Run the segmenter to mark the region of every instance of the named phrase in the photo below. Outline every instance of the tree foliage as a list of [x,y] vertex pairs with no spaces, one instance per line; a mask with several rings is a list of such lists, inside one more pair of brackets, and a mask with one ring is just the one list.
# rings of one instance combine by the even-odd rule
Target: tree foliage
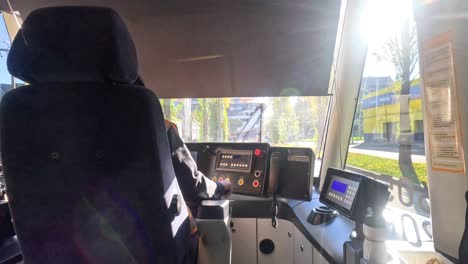
[[230,106],[231,100],[230,98],[223,98],[222,101],[222,116],[221,125],[223,133],[222,138],[223,136],[223,141],[225,142],[229,140],[229,125],[228,110]]
[[220,142],[227,141],[229,136],[229,122],[228,115],[227,111],[230,105],[230,98],[201,98],[203,99],[198,99],[198,103],[192,113],[193,119],[199,128],[199,141],[205,141]]
[[181,119],[181,115],[183,106],[183,104],[180,100],[174,99],[160,99],[161,107],[162,107],[165,118],[165,119],[170,120],[170,121],[175,123],[179,123]]
[[[328,97],[277,97],[273,98],[268,98],[262,103],[267,106],[268,116],[263,115],[262,136],[269,138],[269,142],[276,144],[289,144],[303,141],[312,142],[315,147],[321,140],[324,122],[327,111]],[[231,106],[232,100],[229,98],[200,98],[191,100],[167,99],[161,100],[161,104],[164,110],[165,116],[172,121],[180,124],[181,132],[186,139],[190,140],[218,142],[225,142],[233,139],[231,137],[237,133],[239,128],[245,124],[245,119],[234,118],[230,119],[228,112]],[[247,104],[258,105],[258,102],[244,102]],[[243,106],[240,111],[244,113],[246,108]],[[183,107],[189,102],[190,107]],[[234,113],[234,115],[240,115],[240,113]],[[191,120],[187,120],[188,115]]]
[[208,107],[208,99],[204,98],[200,99],[198,99],[198,106],[194,109],[192,113],[194,121],[198,124],[199,128],[200,141],[207,141],[208,137],[207,138],[208,128],[208,122],[210,115],[210,113]]
[[[296,141],[299,137],[300,125],[298,116],[295,111],[293,103],[295,102],[291,98],[283,97],[276,97],[270,99],[271,104],[273,113],[272,118],[268,124],[268,130],[270,131],[271,139],[272,143],[276,143],[283,144],[287,142]],[[305,108],[304,111],[308,111]]]

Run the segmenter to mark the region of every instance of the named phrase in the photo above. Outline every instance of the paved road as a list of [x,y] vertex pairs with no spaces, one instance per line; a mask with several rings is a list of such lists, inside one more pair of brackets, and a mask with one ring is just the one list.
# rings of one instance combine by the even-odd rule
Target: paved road
[[[370,155],[385,158],[396,160],[400,159],[399,158],[399,153],[397,152],[374,150],[366,149],[361,147],[357,148],[357,146],[350,146],[349,152]],[[412,157],[412,161],[416,163],[426,163],[426,159],[425,155],[419,155],[413,154]]]
[[[357,144],[355,145],[350,145],[349,152],[370,155],[390,159],[399,160],[398,145],[394,144],[383,145],[375,144],[371,145],[363,144]],[[413,147],[412,161],[416,163],[426,163],[426,158],[424,154],[424,146],[418,145]],[[295,142],[291,144],[304,147],[310,147],[315,150],[316,146],[315,143],[309,142]]]

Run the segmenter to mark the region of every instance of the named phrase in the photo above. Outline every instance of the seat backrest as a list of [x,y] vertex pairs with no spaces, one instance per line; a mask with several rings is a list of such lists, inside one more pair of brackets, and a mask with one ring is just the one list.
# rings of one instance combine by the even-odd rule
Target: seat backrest
[[174,213],[170,205],[174,197],[182,197],[173,169],[161,107],[158,99],[148,88],[132,85],[138,74],[136,49],[124,22],[117,13],[108,8],[86,7],[55,7],[36,10],[28,16],[13,43],[8,58],[8,68],[12,75],[31,84],[13,90],[4,95],[0,107],[1,154],[13,220],[26,263],[181,263],[189,246],[190,229],[186,205],[181,198],[180,214]]

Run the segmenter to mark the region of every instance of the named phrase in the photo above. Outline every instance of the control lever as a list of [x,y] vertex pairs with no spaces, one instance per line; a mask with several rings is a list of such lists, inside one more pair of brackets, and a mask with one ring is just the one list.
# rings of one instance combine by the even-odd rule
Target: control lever
[[277,197],[276,197],[278,190],[279,183],[280,167],[281,153],[279,152],[272,152],[270,158],[270,165],[269,178],[268,193],[271,193],[273,198],[272,205],[272,224],[273,228],[277,228],[278,224],[277,217],[278,212]]
[[230,264],[231,262],[232,239],[231,235],[230,218],[230,210],[229,201],[225,200],[206,200],[201,202],[198,210],[197,221],[197,225],[199,236],[198,259],[198,263],[211,264],[223,263]]

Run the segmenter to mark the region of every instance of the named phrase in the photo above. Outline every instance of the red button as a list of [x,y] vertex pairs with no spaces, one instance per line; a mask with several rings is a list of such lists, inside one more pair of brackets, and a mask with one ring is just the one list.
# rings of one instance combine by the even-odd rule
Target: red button
[[263,152],[259,149],[255,149],[254,151],[254,155],[256,156],[260,156],[262,153]]
[[260,184],[258,180],[254,180],[253,183],[253,187],[255,187],[255,188],[259,186],[259,184]]

